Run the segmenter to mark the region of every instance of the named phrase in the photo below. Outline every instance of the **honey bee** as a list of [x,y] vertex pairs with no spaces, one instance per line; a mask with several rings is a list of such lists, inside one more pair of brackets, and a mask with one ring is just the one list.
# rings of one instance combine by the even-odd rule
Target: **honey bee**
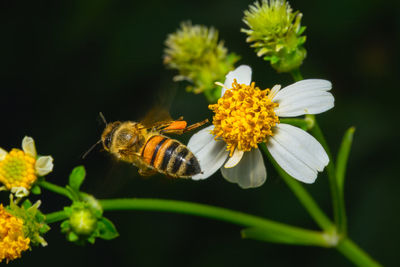
[[101,117],[106,124],[100,140],[105,150],[111,153],[118,159],[130,163],[138,167],[140,176],[149,176],[158,172],[170,177],[179,178],[188,178],[202,172],[198,160],[194,155],[187,147],[177,140],[168,137],[163,134],[181,134],[199,127],[208,122],[207,119],[189,126],[187,124],[182,117],[177,120],[173,120],[159,121],[148,125],[144,122],[141,123],[132,121],[116,121],[108,124],[100,112]]

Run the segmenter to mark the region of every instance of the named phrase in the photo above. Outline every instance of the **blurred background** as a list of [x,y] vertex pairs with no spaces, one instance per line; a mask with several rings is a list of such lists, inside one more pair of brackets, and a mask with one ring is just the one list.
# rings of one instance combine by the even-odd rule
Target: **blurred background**
[[[176,73],[163,67],[162,57],[166,35],[175,31],[184,20],[217,28],[229,51],[243,56],[239,63],[253,66],[253,79],[262,87],[270,87],[277,83],[287,85],[293,82],[288,74],[276,74],[269,65],[257,56],[245,42],[245,35],[241,33],[243,12],[254,1],[184,1],[180,0],[118,1],[105,0],[89,1],[5,1],[0,2],[0,65],[1,119],[0,146],[7,150],[19,146],[24,135],[34,136],[39,154],[51,154],[55,160],[55,169],[48,177],[48,181],[64,186],[73,167],[83,163],[88,175],[82,189],[100,198],[135,197],[185,200],[224,207],[311,229],[319,229],[267,161],[268,179],[261,188],[245,190],[224,180],[219,173],[204,181],[174,180],[159,176],[140,178],[135,167],[115,161],[98,147],[83,161],[81,155],[97,141],[104,127],[97,114],[102,111],[108,121],[139,119],[159,100],[170,106],[172,117],[184,116],[190,124],[211,117],[204,96],[185,93],[185,83],[173,83],[172,78]],[[400,10],[398,2],[369,0],[307,1],[292,0],[291,7],[303,13],[302,25],[306,26],[308,55],[301,69],[304,78],[324,78],[332,81],[336,103],[334,109],[317,117],[333,152],[337,151],[343,132],[350,126],[357,127],[349,163],[345,189],[348,219],[349,236],[373,257],[386,266],[395,265],[398,261],[400,181],[397,174],[399,169],[397,118],[398,110],[399,44]],[[110,265],[121,266],[353,266],[335,250],[321,248],[279,245],[241,239],[239,227],[222,222],[178,214],[138,211],[104,213],[116,226],[121,236],[111,241],[97,239],[95,244],[81,247],[67,241],[56,223],[45,237],[50,246],[43,248],[36,247],[9,264],[19,266],[31,264],[67,266]],[[326,174],[321,174],[314,185],[305,185],[327,213],[331,215],[330,193]],[[69,203],[65,198],[44,190],[41,195],[32,199],[42,199],[42,211],[46,213],[58,210]],[[177,138],[184,143],[189,139],[190,133]],[[6,201],[8,197],[4,192],[1,200]]]

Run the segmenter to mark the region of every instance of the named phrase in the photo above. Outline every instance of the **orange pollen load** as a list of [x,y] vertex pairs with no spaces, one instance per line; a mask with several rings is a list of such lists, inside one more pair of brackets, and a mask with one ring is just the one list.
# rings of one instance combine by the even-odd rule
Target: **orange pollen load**
[[260,90],[253,81],[252,85],[238,84],[236,78],[232,84],[232,88],[226,91],[224,95],[218,100],[217,104],[209,105],[209,107],[215,114],[213,118],[213,123],[215,127],[212,132],[216,139],[223,139],[227,144],[227,148],[231,157],[235,149],[243,151],[249,151],[253,148],[257,148],[257,144],[266,141],[267,137],[273,135],[272,128],[280,121],[273,110],[279,105],[271,101],[268,95],[271,89]]

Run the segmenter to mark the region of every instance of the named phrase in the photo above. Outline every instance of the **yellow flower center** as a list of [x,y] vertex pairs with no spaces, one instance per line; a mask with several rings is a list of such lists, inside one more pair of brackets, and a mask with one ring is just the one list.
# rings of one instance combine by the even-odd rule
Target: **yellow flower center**
[[19,218],[12,215],[5,210],[2,204],[0,204],[0,263],[4,259],[8,260],[13,260],[21,256],[21,252],[26,250],[29,248],[30,240],[29,238],[25,238],[23,230],[23,221]]
[[12,149],[0,163],[0,182],[3,183],[9,190],[13,187],[24,187],[29,190],[31,186],[36,180],[37,177],[35,173],[35,158],[25,153],[21,150],[17,149]]
[[268,95],[270,89],[261,90],[255,86],[254,81],[250,86],[243,84],[238,84],[235,78],[231,89],[226,91],[224,95],[218,100],[217,104],[209,105],[209,107],[215,114],[213,118],[213,123],[215,127],[212,133],[218,138],[222,138],[227,144],[227,150],[230,151],[230,157],[236,148],[242,151],[249,151],[253,148],[257,148],[257,144],[266,141],[267,137],[273,135],[272,129],[279,121],[278,116],[276,116],[274,110],[279,104],[272,102]]

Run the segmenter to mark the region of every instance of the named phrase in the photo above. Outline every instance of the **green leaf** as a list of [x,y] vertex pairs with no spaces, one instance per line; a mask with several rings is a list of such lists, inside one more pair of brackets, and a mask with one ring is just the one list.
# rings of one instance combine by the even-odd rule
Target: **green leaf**
[[95,237],[93,236],[91,236],[87,238],[87,241],[92,244],[96,243],[95,242]]
[[114,225],[111,221],[106,218],[102,217],[102,218],[98,220],[99,237],[106,240],[110,240],[115,238],[119,236],[119,234],[116,229]]
[[69,232],[67,235],[67,237],[68,241],[72,242],[76,242],[79,238],[79,236],[73,232]]
[[22,203],[22,207],[26,210],[32,206],[32,204],[30,200],[28,199],[27,199]]
[[69,184],[71,187],[72,188],[78,191],[79,191],[81,185],[85,178],[86,173],[85,170],[84,166],[80,165],[82,166],[78,166],[73,169],[69,177]]
[[70,228],[70,225],[69,220],[66,220],[64,221],[60,224],[61,232],[64,233],[68,232]]
[[39,186],[38,185],[34,185],[31,189],[31,192],[36,195],[37,195],[41,194],[41,190]]
[[79,189],[74,188],[68,185],[66,185],[65,188],[66,188],[70,199],[74,202],[78,202],[82,199],[80,199],[80,194]]
[[352,143],[355,130],[355,128],[354,127],[350,127],[345,133],[342,140],[341,146],[340,146],[336,162],[336,174],[338,186],[340,193],[343,194],[345,176],[348,159],[351,148]]
[[266,242],[280,243],[284,244],[297,245],[312,245],[326,247],[330,245],[327,242],[322,233],[307,230],[303,230],[294,232],[285,232],[281,231],[279,232],[275,232],[269,231],[263,228],[248,228],[241,231],[242,237]]

